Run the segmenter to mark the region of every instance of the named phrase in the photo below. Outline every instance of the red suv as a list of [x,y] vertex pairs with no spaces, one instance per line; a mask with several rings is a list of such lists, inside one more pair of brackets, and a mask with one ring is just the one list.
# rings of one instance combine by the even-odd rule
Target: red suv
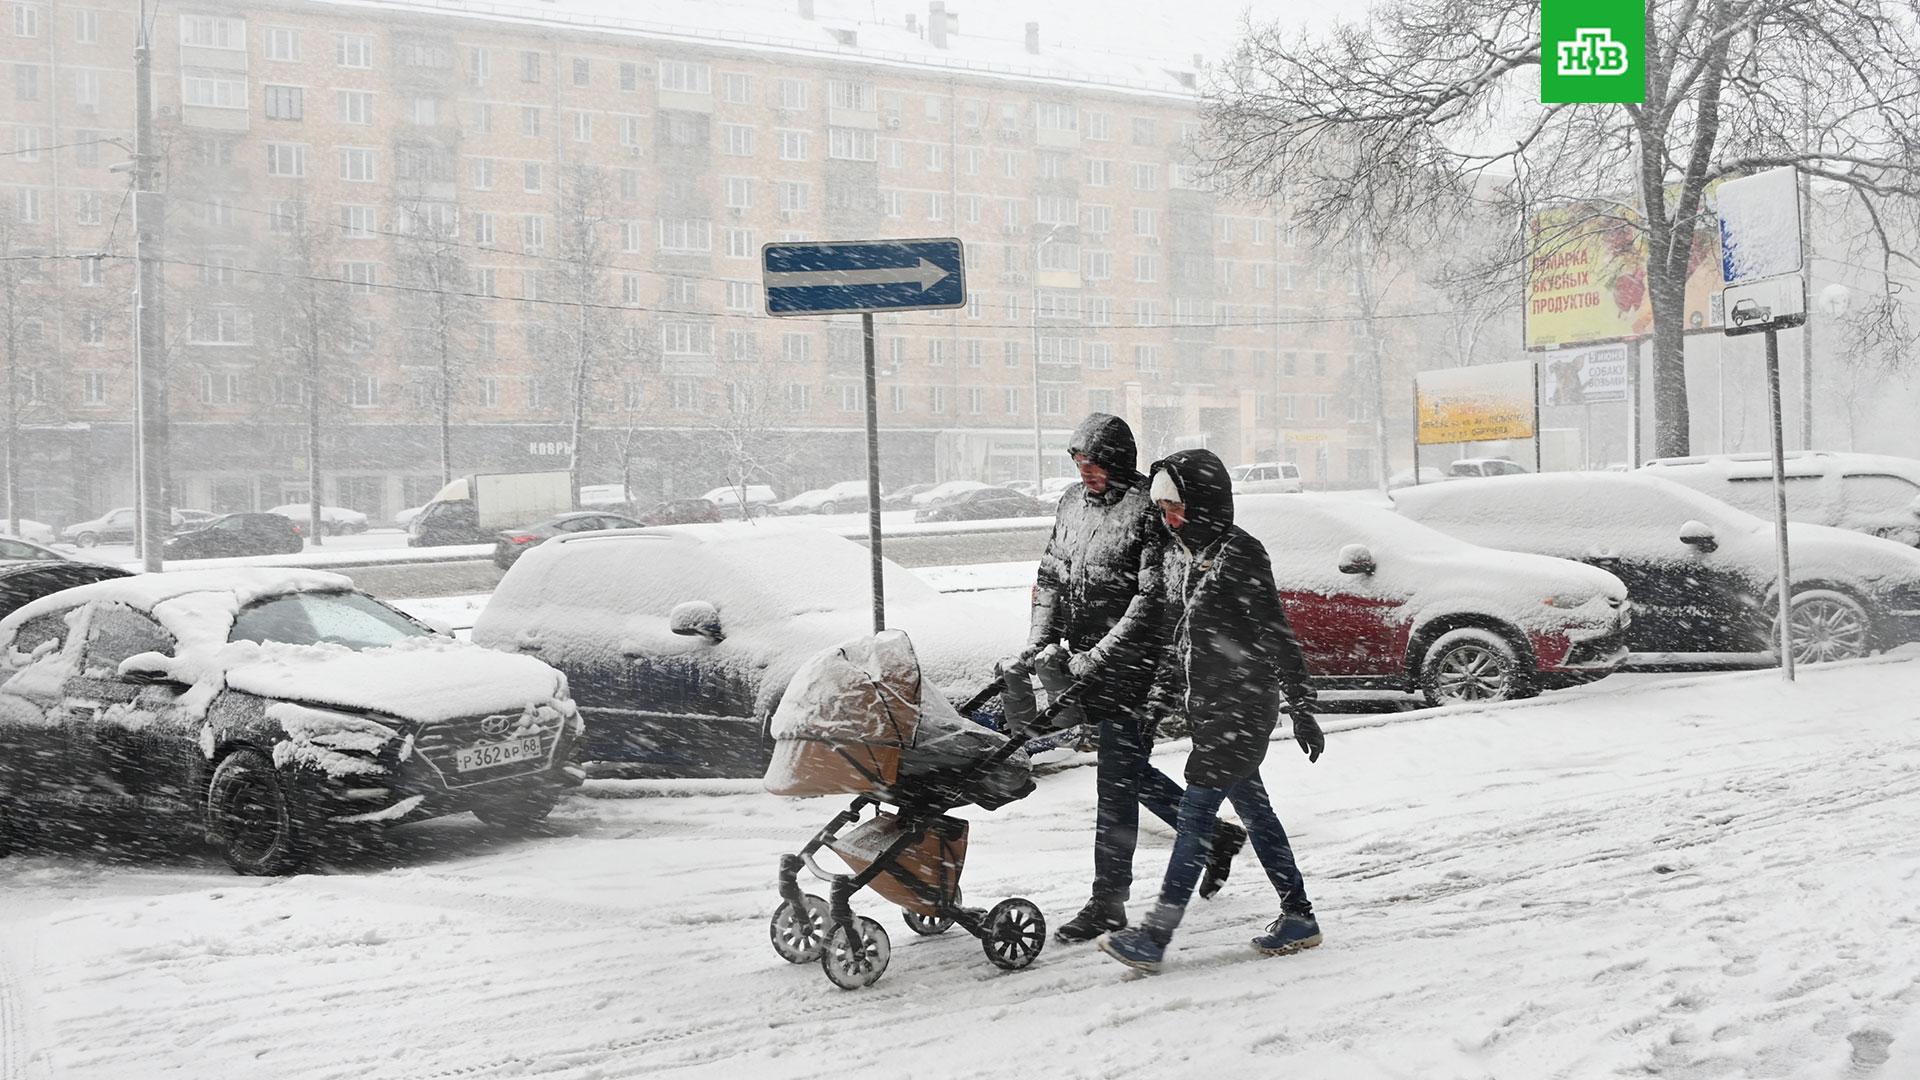
[[1306,495],[1253,495],[1236,500],[1236,522],[1268,547],[1289,620],[1304,649],[1314,681],[1323,688],[1418,690],[1433,704],[1510,699],[1602,678],[1624,661],[1629,610],[1625,585],[1607,571],[1562,559],[1500,552],[1459,541],[1389,511],[1345,497]]

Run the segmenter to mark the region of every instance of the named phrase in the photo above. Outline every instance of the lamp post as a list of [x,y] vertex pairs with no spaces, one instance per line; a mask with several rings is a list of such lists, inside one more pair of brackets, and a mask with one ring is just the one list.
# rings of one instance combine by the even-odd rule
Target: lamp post
[[1044,463],[1041,421],[1040,352],[1040,335],[1038,305],[1039,288],[1038,281],[1040,251],[1066,224],[1054,224],[1043,234],[1037,234],[1033,247],[1033,257],[1030,272],[1030,282],[1032,401],[1034,436],[1035,478],[1034,497],[1039,498],[1044,480]]

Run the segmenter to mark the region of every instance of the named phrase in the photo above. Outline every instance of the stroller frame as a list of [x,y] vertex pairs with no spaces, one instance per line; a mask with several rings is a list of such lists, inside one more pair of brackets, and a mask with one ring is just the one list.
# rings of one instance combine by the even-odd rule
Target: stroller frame
[[[865,812],[889,802],[871,793],[860,795],[819,830],[798,853],[782,855],[779,861],[779,890],[783,903],[776,911],[769,931],[777,952],[792,963],[806,963],[818,958],[831,981],[846,990],[871,985],[886,970],[891,948],[884,930],[872,919],[853,915],[850,898],[885,873],[935,912],[931,917],[908,911],[904,921],[918,935],[938,935],[956,924],[980,941],[988,960],[1003,970],[1019,970],[1031,964],[1045,945],[1047,924],[1038,907],[1024,898],[1005,899],[989,910],[962,905],[956,874],[943,876],[939,885],[928,884],[901,864],[901,855],[921,845],[930,833],[939,839],[958,839],[966,823],[948,815],[969,778],[1005,761],[1024,746],[1026,735],[1070,705],[1070,695],[1061,695],[1027,724],[1009,732],[1004,746],[973,763],[953,782],[937,784],[919,798],[890,803],[898,808],[898,833],[868,866],[851,875],[822,869],[813,856],[839,838],[840,831],[861,821]],[[801,891],[797,877],[803,868],[831,887],[826,903]],[[1001,690],[998,680],[975,694],[959,711],[969,715]]]

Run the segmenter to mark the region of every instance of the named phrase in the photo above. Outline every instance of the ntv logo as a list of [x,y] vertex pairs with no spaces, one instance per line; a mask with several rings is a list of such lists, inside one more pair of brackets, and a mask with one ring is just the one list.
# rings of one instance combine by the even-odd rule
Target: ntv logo
[[1558,42],[1557,73],[1562,76],[1617,76],[1627,73],[1629,66],[1629,54],[1626,45],[1614,40],[1609,28],[1578,28],[1574,34],[1574,40]]

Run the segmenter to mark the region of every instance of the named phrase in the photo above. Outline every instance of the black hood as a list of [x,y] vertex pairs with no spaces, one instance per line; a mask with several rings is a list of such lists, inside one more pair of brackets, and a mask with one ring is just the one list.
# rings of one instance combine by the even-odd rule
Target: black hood
[[1169,473],[1179,491],[1185,508],[1186,523],[1176,533],[1187,547],[1195,551],[1203,550],[1223,537],[1233,527],[1234,513],[1230,476],[1223,462],[1209,449],[1192,449],[1180,451],[1153,463],[1149,475],[1156,478],[1162,472]]
[[1131,429],[1121,417],[1095,411],[1080,423],[1073,433],[1068,445],[1068,454],[1083,454],[1107,471],[1114,486],[1125,488],[1138,483],[1140,478],[1137,468],[1137,446]]

